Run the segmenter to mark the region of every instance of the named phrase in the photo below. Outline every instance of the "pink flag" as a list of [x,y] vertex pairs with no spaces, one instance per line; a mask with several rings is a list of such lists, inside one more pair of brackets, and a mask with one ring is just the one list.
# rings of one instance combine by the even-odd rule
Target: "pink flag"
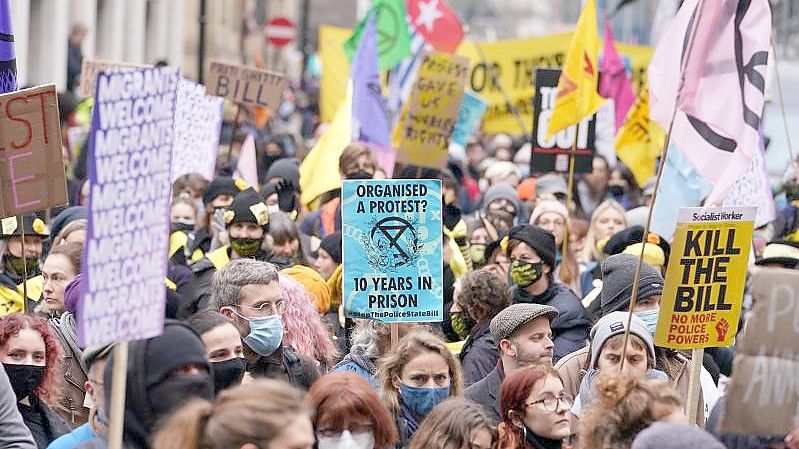
[[600,80],[599,91],[600,95],[613,100],[615,108],[615,131],[618,131],[622,125],[630,109],[635,102],[636,96],[622,60],[615,47],[612,28],[610,24],[610,20],[606,20],[604,36],[604,48],[600,70],[601,74]]
[[258,181],[255,144],[253,136],[248,134],[241,146],[238,157],[236,172],[237,176],[248,184],[248,186],[258,191]]
[[727,192],[741,175],[750,167],[758,140],[758,131],[763,111],[766,68],[771,28],[771,15],[768,0],[686,0],[664,33],[656,49],[649,67],[650,103],[650,116],[665,129],[669,130],[674,110],[678,107],[671,136],[702,177],[715,184],[707,200],[708,204],[721,204]]

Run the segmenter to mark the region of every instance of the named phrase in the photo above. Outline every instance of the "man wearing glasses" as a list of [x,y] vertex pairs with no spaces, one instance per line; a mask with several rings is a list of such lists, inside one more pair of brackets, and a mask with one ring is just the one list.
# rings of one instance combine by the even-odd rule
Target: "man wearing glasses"
[[283,338],[283,327],[281,316],[283,309],[283,301],[276,267],[272,264],[251,259],[235,259],[215,273],[211,287],[211,301],[215,309],[230,319],[239,331],[243,339],[245,356],[248,360],[247,372],[250,376],[284,380],[302,388],[306,389],[320,376],[313,361],[282,346]]

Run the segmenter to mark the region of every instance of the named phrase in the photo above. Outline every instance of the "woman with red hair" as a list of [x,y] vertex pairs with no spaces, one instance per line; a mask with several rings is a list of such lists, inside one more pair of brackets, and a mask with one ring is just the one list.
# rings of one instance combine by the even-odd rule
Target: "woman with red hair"
[[564,440],[571,435],[568,413],[573,403],[573,397],[567,394],[561,380],[552,368],[543,366],[534,366],[515,371],[506,377],[500,388],[500,404],[502,419],[498,427],[499,437],[498,449],[562,449]]
[[63,352],[54,334],[45,320],[39,317],[17,313],[0,318],[0,359],[8,375],[17,399],[17,405],[24,422],[31,432],[38,447],[45,448],[54,440],[60,436],[70,432],[71,428],[49,407],[55,404],[59,388],[58,383],[62,375],[59,365]]
[[317,438],[317,449],[331,449],[344,447],[362,449],[386,449],[394,446],[398,439],[398,434],[391,415],[382,403],[376,391],[363,377],[351,372],[339,372],[329,374],[321,378],[313,384],[308,393],[309,404],[315,411],[313,423]]

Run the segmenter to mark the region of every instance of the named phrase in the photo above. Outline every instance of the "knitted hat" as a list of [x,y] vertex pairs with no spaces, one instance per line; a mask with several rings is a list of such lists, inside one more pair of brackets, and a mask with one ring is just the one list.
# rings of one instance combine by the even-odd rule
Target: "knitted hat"
[[631,318],[629,312],[613,312],[601,317],[592,328],[590,334],[590,368],[595,368],[602,349],[607,340],[616,335],[624,334],[626,330],[628,320],[630,320],[630,334],[635,335],[645,342],[650,357],[654,362],[655,356],[655,351],[652,337],[643,321],[634,314]]
[[27,214],[22,216],[22,223],[21,227],[18,218],[13,216],[7,218],[3,218],[0,224],[0,238],[7,238],[15,236],[21,236],[23,229],[26,236],[48,237],[50,234],[43,220],[37,217],[33,214]]
[[[618,254],[623,252],[632,245],[641,243],[644,235],[644,226],[631,226],[612,236],[605,246],[603,252],[610,255]],[[647,237],[646,242],[657,247],[649,251],[660,251],[656,258],[665,260],[660,265],[667,264],[671,248],[669,243],[657,234],[650,232]],[[640,254],[640,244],[637,253],[629,253],[636,255]]]
[[268,209],[260,194],[251,188],[246,189],[236,195],[232,204],[227,209],[224,216],[225,222],[228,227],[233,224],[238,223],[255,223],[262,227],[265,232],[268,231],[269,221],[269,216]]
[[563,195],[567,195],[568,187],[566,182],[562,175],[554,174],[545,174],[538,177],[536,183],[536,188],[537,196],[561,194]]
[[[638,261],[638,257],[628,254],[619,254],[608,257],[602,264],[602,290],[600,300],[602,316],[618,310],[626,310],[631,299],[633,280]],[[664,280],[659,271],[644,261],[641,268],[637,299],[639,301],[655,295],[662,295]]]
[[483,196],[482,202],[483,206],[483,209],[487,210],[490,203],[499,199],[505,199],[511,202],[515,206],[518,211],[519,207],[519,200],[514,187],[506,183],[499,183],[493,185],[487,189]]
[[510,306],[502,310],[491,320],[489,330],[497,343],[501,340],[510,338],[514,334],[523,326],[541,316],[548,318],[551,323],[557,317],[559,313],[557,309],[551,306],[531,303],[518,303]]
[[320,249],[324,249],[338,265],[342,263],[342,235],[340,231],[335,233],[327,236],[322,239],[320,245]]
[[241,191],[232,177],[217,177],[212,180],[205,189],[203,196],[203,202],[207,207],[217,196],[224,195],[236,196]]
[[508,232],[508,240],[518,240],[525,243],[535,250],[545,264],[554,267],[557,252],[556,248],[555,239],[553,235],[547,231],[537,226],[531,225],[522,225],[513,228]]
[[324,314],[328,312],[330,305],[331,293],[326,281],[313,269],[302,265],[294,265],[281,271],[281,273],[291,277],[303,286],[308,293],[314,297],[316,307],[320,314]]
[[649,427],[640,432],[634,440],[631,449],[680,449],[691,448],[714,449],[725,449],[725,445],[720,442],[710,433],[693,425],[669,423],[667,422],[655,422]]
[[483,177],[493,184],[502,181],[513,176],[520,177],[520,175],[517,167],[514,163],[506,161],[498,161],[487,168]]
[[769,242],[765,247],[763,253],[762,258],[756,262],[757,265],[776,264],[789,268],[795,268],[799,263],[799,243],[783,240]]
[[300,176],[299,169],[299,161],[295,158],[282,158],[272,163],[267,172],[266,179],[268,180],[274,178],[281,178],[292,182],[295,188],[299,190],[299,180]]
[[538,201],[530,217],[529,223],[534,224],[541,215],[552,212],[561,215],[564,219],[568,219],[568,211],[565,205],[559,201],[552,199],[543,199]]
[[79,219],[87,219],[87,208],[84,206],[72,206],[65,209],[52,220],[51,229],[51,237],[54,238],[70,223]]

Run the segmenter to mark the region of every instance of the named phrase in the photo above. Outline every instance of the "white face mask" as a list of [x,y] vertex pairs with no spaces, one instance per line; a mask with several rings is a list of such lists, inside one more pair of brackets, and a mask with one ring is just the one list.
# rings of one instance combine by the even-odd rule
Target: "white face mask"
[[350,433],[349,430],[344,430],[338,437],[319,437],[317,444],[319,449],[374,449],[374,445],[375,441],[373,431],[366,432]]

